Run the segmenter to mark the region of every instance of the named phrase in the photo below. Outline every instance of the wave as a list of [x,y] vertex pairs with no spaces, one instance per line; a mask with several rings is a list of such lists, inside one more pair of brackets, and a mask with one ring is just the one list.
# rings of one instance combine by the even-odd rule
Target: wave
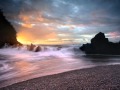
[[[52,64],[54,65],[52,66],[57,66],[55,65],[53,64],[55,63],[57,63],[59,67],[59,63],[56,62],[62,62],[62,63],[67,61],[68,60],[72,60],[72,56],[74,56],[74,55],[73,51],[80,48],[75,45],[71,45],[67,46],[69,45],[53,46],[40,46],[41,50],[42,51],[36,52],[28,50],[28,46],[26,45],[25,45],[21,47],[11,47],[5,46],[4,48],[0,49],[0,74],[4,73],[8,72],[7,73],[7,74],[4,75],[4,74],[1,76],[0,80],[7,79],[7,77],[9,78],[13,77],[14,75],[19,76],[15,74],[18,73],[18,75],[20,71],[19,69],[22,69],[22,72],[27,72],[27,74],[30,70],[31,72],[35,70],[37,70],[40,66],[38,65],[42,64],[39,62],[43,61],[44,63],[48,62],[54,63]],[[45,64],[49,66],[50,63],[49,64]],[[43,65],[41,65],[44,67],[47,67]],[[18,70],[16,71],[17,68]],[[12,74],[13,76],[11,76]],[[8,76],[9,74],[9,77]]]
[[[95,56],[86,56],[84,53],[83,57],[81,54],[83,54],[79,49],[80,45],[56,45],[52,46],[46,45],[40,45],[41,50],[38,52],[36,52],[34,51],[37,46],[36,45],[32,51],[28,50],[28,46],[26,45],[19,47],[13,47],[5,46],[4,48],[0,49],[0,82],[8,80],[11,81],[8,79],[13,79],[13,84],[14,82],[15,77],[16,79],[21,78],[21,80],[28,79],[35,77],[42,76],[59,73],[61,72],[78,69],[85,68],[102,65],[109,64],[118,64],[120,59],[120,57],[107,57],[99,56],[99,58],[98,58]],[[19,81],[18,79],[17,81]],[[107,62],[104,62],[105,61]]]
[[63,45],[55,46],[40,46],[41,50],[38,52],[34,52],[34,50],[37,46],[36,45],[32,51],[28,50],[28,46],[26,45],[25,45],[21,47],[7,47],[5,46],[4,48],[0,49],[0,54],[3,55],[9,55],[13,57],[11,58],[15,58],[28,59],[39,59],[39,60],[43,57],[51,56],[58,57],[68,57],[73,55],[73,51],[77,50],[78,48],[79,50],[79,46],[77,45],[65,45],[61,46]]

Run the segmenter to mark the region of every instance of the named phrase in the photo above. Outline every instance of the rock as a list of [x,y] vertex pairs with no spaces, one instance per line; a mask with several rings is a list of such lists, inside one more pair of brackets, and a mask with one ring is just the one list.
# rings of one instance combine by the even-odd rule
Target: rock
[[87,43],[88,44],[84,44],[79,48],[83,51],[85,51],[85,53],[90,54],[94,53],[93,48],[93,46],[91,44]]
[[104,33],[101,32],[96,35],[95,36],[95,37],[91,39],[91,43],[96,46],[96,45],[100,46],[102,44],[107,44],[109,42],[107,37],[106,39]]
[[36,46],[32,44],[31,45],[27,45],[27,50],[32,51],[34,51],[34,49]]
[[0,48],[4,46],[5,44],[6,43],[10,45],[12,45],[21,44],[17,41],[16,36],[16,32],[14,28],[11,24],[5,17],[3,14],[3,13],[0,9]]
[[37,46],[35,50],[35,52],[37,52],[41,51],[41,47],[39,46]]
[[31,44],[32,45],[27,45],[27,50],[37,52],[41,51],[43,49],[39,46],[38,46]]
[[95,37],[91,39],[91,43],[84,44],[79,48],[87,54],[111,54],[114,55],[112,54],[116,55],[120,55],[120,43],[119,42],[117,43],[109,42],[108,38],[105,38],[105,37],[104,33],[101,32],[96,35],[95,36]]

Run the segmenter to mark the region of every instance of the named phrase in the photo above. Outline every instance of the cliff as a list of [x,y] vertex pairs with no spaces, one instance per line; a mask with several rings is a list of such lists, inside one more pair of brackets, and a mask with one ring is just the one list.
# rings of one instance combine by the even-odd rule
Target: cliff
[[10,45],[15,45],[19,44],[19,45],[21,44],[17,41],[16,36],[16,31],[9,21],[7,20],[3,14],[3,13],[0,9],[0,48],[4,46],[5,42],[6,43]]

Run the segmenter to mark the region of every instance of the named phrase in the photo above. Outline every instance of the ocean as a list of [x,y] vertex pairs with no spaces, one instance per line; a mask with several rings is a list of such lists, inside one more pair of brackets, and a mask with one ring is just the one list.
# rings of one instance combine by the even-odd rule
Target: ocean
[[120,56],[118,55],[87,55],[83,52],[79,50],[80,45],[59,45],[61,46],[55,45],[41,45],[41,51],[37,52],[29,51],[27,50],[27,46],[24,46],[20,48],[16,47],[16,48],[11,47],[7,47],[0,49],[0,87],[1,87],[13,84],[19,82],[24,81],[30,79],[39,77],[49,75],[60,73],[73,70],[80,69],[88,68],[93,67],[105,65],[109,65],[120,64]]

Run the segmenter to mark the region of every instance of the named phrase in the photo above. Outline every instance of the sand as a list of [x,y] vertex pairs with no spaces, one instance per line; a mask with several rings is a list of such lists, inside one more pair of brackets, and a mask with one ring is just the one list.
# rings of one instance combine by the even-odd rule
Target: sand
[[76,70],[62,73],[53,75],[46,76],[33,79],[18,83],[2,88],[0,90],[120,90],[120,65],[109,65],[107,66],[101,66],[85,69]]

